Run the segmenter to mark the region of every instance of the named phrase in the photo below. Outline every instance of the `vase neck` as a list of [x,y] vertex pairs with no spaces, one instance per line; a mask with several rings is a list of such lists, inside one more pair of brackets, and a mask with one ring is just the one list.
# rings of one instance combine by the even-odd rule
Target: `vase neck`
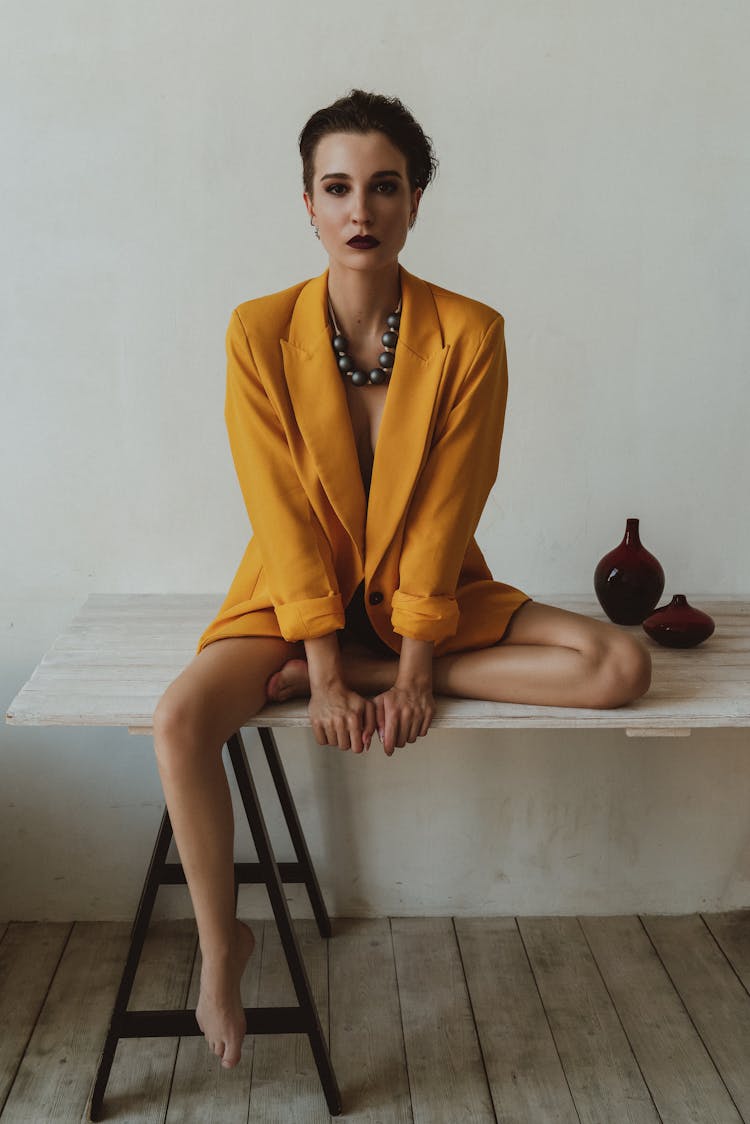
[[639,518],[628,518],[626,521],[626,528],[623,540],[623,545],[637,546],[641,545],[639,534]]

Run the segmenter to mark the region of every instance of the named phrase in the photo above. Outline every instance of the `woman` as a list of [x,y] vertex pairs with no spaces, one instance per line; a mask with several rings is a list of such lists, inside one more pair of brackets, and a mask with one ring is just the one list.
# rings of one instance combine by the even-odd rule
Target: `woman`
[[232,808],[221,756],[225,740],[269,701],[306,696],[317,743],[362,753],[377,729],[386,754],[428,733],[438,694],[556,706],[618,707],[644,694],[650,683],[650,657],[644,645],[615,626],[543,604],[510,585],[494,581],[473,536],[498,466],[507,390],[503,317],[493,308],[422,280],[405,270],[397,260],[436,165],[429,139],[399,100],[356,90],[310,118],[300,136],[306,211],[330,259],[323,275],[237,307],[227,333],[226,421],[237,472],[254,532],[223,606],[201,636],[195,657],[163,695],[154,714],[155,750],[167,804],[196,915],[203,960],[197,1021],[225,1068],[237,1065],[246,1028],[240,996],[241,974],[255,944],[251,930],[234,916]]

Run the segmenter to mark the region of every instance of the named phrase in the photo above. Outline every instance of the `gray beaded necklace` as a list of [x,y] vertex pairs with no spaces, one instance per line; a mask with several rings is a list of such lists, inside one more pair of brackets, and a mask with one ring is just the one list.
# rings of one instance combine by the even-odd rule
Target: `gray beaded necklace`
[[338,366],[345,378],[349,377],[354,386],[365,386],[381,384],[387,381],[395,362],[395,349],[398,339],[398,331],[400,324],[401,297],[395,311],[388,316],[386,321],[388,328],[381,336],[381,342],[384,348],[378,359],[379,366],[373,369],[369,373],[355,369],[355,362],[347,353],[348,342],[340,332],[329,297],[328,306],[334,333],[332,343]]

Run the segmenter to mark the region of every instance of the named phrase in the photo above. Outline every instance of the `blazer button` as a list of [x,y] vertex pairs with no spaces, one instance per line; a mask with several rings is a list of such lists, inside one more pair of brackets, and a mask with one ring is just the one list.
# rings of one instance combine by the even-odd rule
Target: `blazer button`
[[369,603],[373,605],[380,604],[383,600],[383,593],[376,591],[369,594]]

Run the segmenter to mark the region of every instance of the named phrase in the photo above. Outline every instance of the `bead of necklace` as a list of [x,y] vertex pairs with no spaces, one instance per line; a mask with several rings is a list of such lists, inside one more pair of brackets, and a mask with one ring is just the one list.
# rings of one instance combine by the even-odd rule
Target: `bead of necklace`
[[378,358],[379,365],[368,372],[356,369],[355,362],[347,352],[348,342],[339,329],[329,297],[328,306],[334,333],[332,343],[338,366],[343,376],[350,379],[354,386],[366,386],[382,384],[387,381],[395,362],[395,350],[398,339],[398,330],[400,326],[401,297],[395,311],[388,316],[386,321],[387,329],[381,336],[381,342],[384,349]]

